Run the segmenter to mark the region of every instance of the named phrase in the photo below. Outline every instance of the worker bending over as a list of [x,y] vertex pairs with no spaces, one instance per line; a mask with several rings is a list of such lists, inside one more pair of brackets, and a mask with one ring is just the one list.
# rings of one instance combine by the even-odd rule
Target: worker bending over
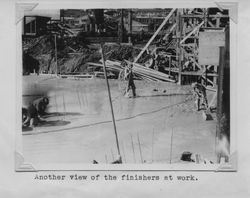
[[201,105],[205,105],[206,110],[208,107],[208,103],[206,94],[206,90],[205,86],[202,85],[202,84],[195,82],[197,83],[193,83],[192,86],[193,87],[196,98],[196,101],[195,102],[197,106],[197,110],[198,112],[201,108],[200,109]]
[[49,103],[49,99],[46,97],[41,97],[43,98],[39,98],[33,101],[33,105],[35,106],[38,112],[39,116],[42,116],[47,114],[45,111],[47,106]]
[[23,126],[29,126],[33,128],[40,122],[43,121],[39,118],[44,115],[47,114],[45,111],[46,108],[49,103],[49,101],[47,97],[44,97],[37,99],[30,103],[27,109],[23,109],[23,116],[24,114]]

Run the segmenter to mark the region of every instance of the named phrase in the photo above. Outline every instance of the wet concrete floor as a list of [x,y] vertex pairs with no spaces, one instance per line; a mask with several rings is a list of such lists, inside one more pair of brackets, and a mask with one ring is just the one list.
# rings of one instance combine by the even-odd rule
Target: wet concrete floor
[[[23,131],[22,141],[23,147],[23,155],[26,161],[34,164],[39,163],[92,163],[93,159],[101,163],[109,163],[115,159],[117,155],[117,148],[106,84],[104,79],[87,79],[81,80],[52,78],[40,76],[23,76],[23,106],[27,106],[28,102],[42,95],[48,95],[50,102],[47,110],[50,114],[44,118],[45,122],[33,129],[27,129]],[[140,81],[135,81],[138,98],[128,98],[123,95],[127,83],[116,80],[109,80],[111,89],[112,101],[121,155],[124,163],[170,163],[178,163],[182,152],[187,151],[198,153],[210,160],[215,161],[215,132],[216,120],[206,121],[202,120],[201,112],[195,112],[194,101],[189,86],[181,86],[171,83],[155,83]]]

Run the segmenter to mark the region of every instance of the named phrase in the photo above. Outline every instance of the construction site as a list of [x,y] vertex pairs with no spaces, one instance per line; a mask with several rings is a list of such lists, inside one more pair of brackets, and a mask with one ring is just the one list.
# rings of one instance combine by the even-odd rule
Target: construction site
[[24,160],[33,164],[48,163],[130,164],[176,164],[181,163],[212,164],[230,161],[230,55],[230,34],[229,11],[217,8],[182,8],[170,9],[103,9],[81,10],[59,10],[57,19],[47,15],[39,16],[35,12],[27,13],[23,19],[22,46],[23,50],[22,131],[23,152]]

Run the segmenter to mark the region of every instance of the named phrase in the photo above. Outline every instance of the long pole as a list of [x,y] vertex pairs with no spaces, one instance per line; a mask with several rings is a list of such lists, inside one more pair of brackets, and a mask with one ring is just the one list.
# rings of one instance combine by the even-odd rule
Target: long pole
[[135,64],[139,59],[149,46],[151,43],[155,38],[167,22],[171,16],[175,11],[177,9],[172,9],[170,13],[167,15],[162,23],[158,28],[156,31],[145,46],[136,58],[134,62]]
[[101,44],[101,52],[103,64],[103,68],[106,82],[108,90],[108,93],[110,105],[111,110],[112,118],[114,129],[115,134],[116,142],[118,153],[119,156],[121,156],[119,144],[117,132],[116,127],[115,119],[114,115],[112,102],[111,97],[110,88],[107,76],[106,69],[105,59],[103,49],[103,44]]
[[128,41],[131,45],[132,41],[132,10],[129,10],[128,13],[128,19],[129,33],[128,31],[129,35]]
[[55,56],[56,70],[56,77],[58,74],[58,69],[57,56],[57,45],[56,34],[54,35],[55,39]]

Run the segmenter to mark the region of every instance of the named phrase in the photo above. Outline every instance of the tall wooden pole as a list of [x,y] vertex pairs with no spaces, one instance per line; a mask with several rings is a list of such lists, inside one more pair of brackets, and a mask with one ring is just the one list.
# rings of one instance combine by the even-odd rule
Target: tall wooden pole
[[132,41],[132,10],[129,10],[128,13],[128,28],[129,32],[128,30],[129,36],[128,41],[131,45]]
[[103,68],[106,81],[108,92],[109,99],[111,111],[113,124],[115,134],[116,142],[118,153],[119,156],[121,156],[119,144],[117,132],[115,120],[113,108],[111,96],[109,83],[108,81],[106,69],[105,59],[103,49],[103,44],[101,44],[101,52],[103,64]]
[[151,43],[155,38],[164,26],[175,11],[177,9],[172,9],[170,13],[168,15],[164,20],[160,26],[158,28],[154,34],[150,39],[148,42],[136,58],[134,62],[135,63],[137,62],[142,55],[148,48]]
[[118,39],[120,43],[122,43],[124,38],[124,20],[123,22],[124,11],[125,10],[121,9],[120,14],[120,22],[118,28]]
[[[223,95],[223,87],[224,73],[225,55],[225,51],[224,47],[220,47],[220,51],[219,66],[218,88],[217,95],[217,119],[216,134],[216,140],[217,140],[221,139],[222,135],[222,125],[221,121],[222,115]],[[219,164],[221,157],[221,153],[217,153],[217,161]]]
[[182,28],[181,13],[182,9],[178,9],[177,11],[176,22],[177,25],[176,30],[177,47],[176,51],[177,55],[179,72],[178,77],[178,84],[179,84],[183,83],[181,82],[182,78],[181,76],[182,70],[182,51],[180,43],[181,41],[182,32]]

